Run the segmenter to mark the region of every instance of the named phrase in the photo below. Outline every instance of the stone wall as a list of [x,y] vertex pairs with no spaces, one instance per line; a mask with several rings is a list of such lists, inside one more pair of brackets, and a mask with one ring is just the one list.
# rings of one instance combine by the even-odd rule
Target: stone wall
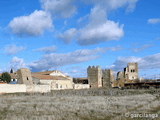
[[22,84],[24,85],[20,84],[0,84],[0,93],[13,93],[26,92],[26,85]]
[[50,85],[26,85],[26,92],[37,92],[44,93],[52,91],[51,90],[51,89]]
[[124,77],[124,72],[120,71],[117,73],[117,77],[116,80],[124,79],[125,75]]
[[31,92],[38,92],[42,93],[46,92],[50,92],[51,90],[49,85],[32,85],[18,84],[0,84],[0,93],[16,93]]
[[106,70],[102,70],[102,75],[103,87],[107,88],[111,87],[111,83],[114,81],[114,77],[113,72],[111,69],[104,69]]
[[74,89],[89,89],[90,88],[89,84],[74,84]]
[[74,83],[72,81],[68,80],[53,80],[51,85],[52,89],[52,90],[56,90],[69,89],[73,89],[73,85]]
[[49,85],[51,86],[51,90],[56,90],[69,89],[73,89],[73,85],[74,83],[70,80],[40,80],[40,84],[44,84]]

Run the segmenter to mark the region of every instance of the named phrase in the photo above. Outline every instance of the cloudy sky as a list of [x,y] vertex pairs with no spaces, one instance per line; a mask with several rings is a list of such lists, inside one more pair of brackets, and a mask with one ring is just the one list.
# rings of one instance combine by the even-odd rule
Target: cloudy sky
[[128,62],[138,62],[139,68],[139,77],[145,76],[150,77],[160,76],[160,11],[160,0],[31,0],[0,0],[0,50],[1,48],[0,57],[0,72],[9,71],[12,67],[15,71],[22,67],[27,67],[33,72],[48,70],[59,70],[68,75],[75,77],[82,77],[86,76],[86,70],[88,66],[98,65],[103,69],[113,69],[115,72],[123,70],[126,66]]

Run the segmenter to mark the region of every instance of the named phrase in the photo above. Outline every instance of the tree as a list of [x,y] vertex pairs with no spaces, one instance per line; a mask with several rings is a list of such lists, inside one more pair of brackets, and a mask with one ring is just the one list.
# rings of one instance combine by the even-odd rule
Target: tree
[[14,73],[13,68],[12,70],[11,68],[10,73]]
[[1,79],[1,80],[7,82],[8,84],[11,80],[11,77],[9,73],[8,72],[4,72],[3,74],[2,72]]

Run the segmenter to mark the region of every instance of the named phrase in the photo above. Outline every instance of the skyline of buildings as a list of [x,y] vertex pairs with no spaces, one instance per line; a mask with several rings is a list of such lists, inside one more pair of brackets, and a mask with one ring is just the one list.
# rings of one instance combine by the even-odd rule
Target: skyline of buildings
[[73,77],[80,76],[86,76],[86,69],[88,66],[99,65],[103,69],[111,69],[116,72],[117,72],[124,68],[128,62],[138,62],[139,66],[139,75],[144,77],[151,78],[155,77],[159,79],[160,67],[160,53],[159,49],[160,41],[160,18],[159,14],[160,8],[160,1],[156,0],[149,1],[141,0],[87,0],[87,2],[83,0],[78,1],[72,0],[40,0],[28,1],[24,0],[8,1],[0,1],[0,8],[1,12],[0,17],[0,46],[1,50],[0,55],[1,60],[0,65],[0,72],[9,71],[11,67],[15,70],[22,68],[28,68],[33,72],[49,70],[58,70],[64,72],[64,73]]

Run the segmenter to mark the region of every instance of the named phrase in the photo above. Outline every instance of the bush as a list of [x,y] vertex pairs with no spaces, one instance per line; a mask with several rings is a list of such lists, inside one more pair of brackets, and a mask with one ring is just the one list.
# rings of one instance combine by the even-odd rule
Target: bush
[[11,80],[11,77],[9,73],[8,72],[4,72],[3,74],[2,72],[1,79],[1,80],[7,82],[8,84]]

